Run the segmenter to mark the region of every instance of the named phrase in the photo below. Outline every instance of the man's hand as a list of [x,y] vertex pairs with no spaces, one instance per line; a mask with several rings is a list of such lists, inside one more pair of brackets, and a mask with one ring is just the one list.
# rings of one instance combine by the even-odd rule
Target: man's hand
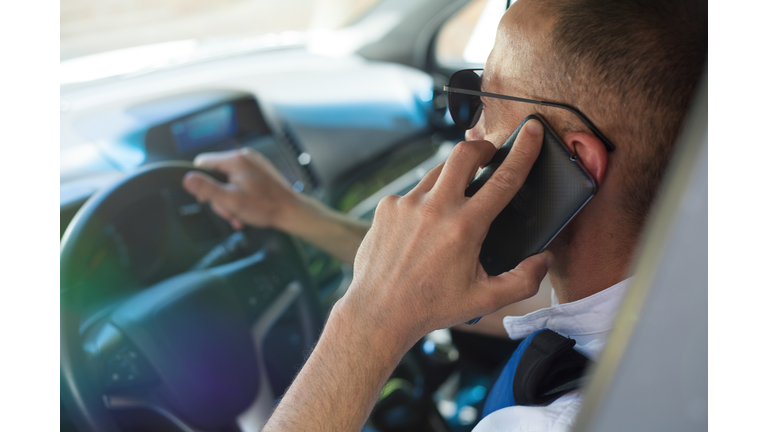
[[194,171],[187,174],[183,181],[183,186],[201,202],[210,202],[213,210],[239,231],[245,223],[259,227],[277,228],[283,214],[297,206],[297,195],[279,172],[265,157],[249,148],[217,153],[205,153],[195,157],[194,165],[222,172],[228,176],[228,184],[223,184],[203,173]]
[[226,152],[201,154],[194,160],[197,166],[212,169],[227,174],[229,183],[224,184],[203,173],[193,171],[187,174],[183,181],[183,186],[201,202],[210,202],[213,210],[239,231],[246,224],[267,228],[275,228],[311,243],[346,263],[352,263],[358,248],[369,227],[368,222],[356,220],[332,209],[306,195],[295,192],[277,169],[265,157],[249,148]]
[[421,337],[434,329],[443,328],[495,311],[507,304],[535,295],[552,259],[548,252],[531,257],[509,272],[493,277],[486,274],[478,260],[481,245],[491,223],[522,185],[540,151],[543,135],[542,125],[530,120],[519,135],[510,153],[486,184],[471,198],[464,197],[464,190],[479,166],[489,163],[496,149],[489,141],[462,142],[453,150],[446,163],[437,167],[425,176],[416,188],[403,197],[389,196],[380,202],[373,223],[356,256],[353,281],[345,296],[337,302],[314,351],[281,402],[264,430],[321,431],[360,431],[385,381],[407,350]]
[[405,197],[388,196],[379,203],[371,230],[364,240],[355,259],[353,283],[343,301],[352,314],[366,317],[411,344],[431,330],[448,327],[476,317],[489,314],[508,304],[534,296],[547,271],[546,261],[550,255],[545,253],[526,259],[515,269],[495,277],[488,276],[478,259],[482,243],[492,222],[523,184],[541,148],[542,132],[540,123],[529,121],[506,159],[483,187],[471,198],[464,197],[464,191],[479,167],[490,161],[497,149],[488,141],[462,142],[454,149],[445,164],[434,169]]

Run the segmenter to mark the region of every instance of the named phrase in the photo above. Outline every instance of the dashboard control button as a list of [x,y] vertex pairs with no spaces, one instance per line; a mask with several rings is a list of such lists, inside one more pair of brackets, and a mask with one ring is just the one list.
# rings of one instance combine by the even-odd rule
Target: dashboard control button
[[111,357],[107,361],[105,367],[107,387],[111,389],[117,389],[141,385],[150,384],[157,379],[149,364],[141,357],[136,349],[129,345],[124,345]]

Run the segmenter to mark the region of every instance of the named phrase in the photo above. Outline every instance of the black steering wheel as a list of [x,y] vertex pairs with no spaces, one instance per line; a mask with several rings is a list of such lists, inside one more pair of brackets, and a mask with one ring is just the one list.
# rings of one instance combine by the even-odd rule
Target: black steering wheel
[[[60,370],[62,399],[76,425],[83,431],[119,431],[114,411],[150,410],[181,431],[210,431],[233,430],[258,430],[287,384],[274,376],[291,361],[284,353],[273,358],[265,341],[271,337],[275,346],[292,343],[303,357],[315,342],[323,325],[323,316],[305,260],[295,240],[277,231],[252,229],[231,234],[201,258],[193,250],[200,245],[200,223],[216,219],[207,207],[198,204],[180,187],[184,174],[196,168],[186,162],[167,162],[150,165],[90,198],[72,221],[60,244]],[[297,334],[269,336],[278,322],[288,322]],[[143,235],[155,248],[135,251],[131,242]]]

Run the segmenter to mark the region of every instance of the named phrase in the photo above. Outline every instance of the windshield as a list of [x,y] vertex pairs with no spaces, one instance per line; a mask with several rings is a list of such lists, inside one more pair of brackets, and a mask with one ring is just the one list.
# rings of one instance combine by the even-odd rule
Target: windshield
[[61,0],[60,17],[60,84],[64,85],[159,68],[226,55],[307,43],[314,36],[355,23],[380,0],[118,0],[107,2],[100,0]]
[[241,38],[245,36],[277,35],[287,32],[303,32],[309,30],[335,29],[352,23],[380,0],[133,0],[105,1],[101,0],[60,0],[60,61],[121,49],[179,41],[209,41],[215,39]]

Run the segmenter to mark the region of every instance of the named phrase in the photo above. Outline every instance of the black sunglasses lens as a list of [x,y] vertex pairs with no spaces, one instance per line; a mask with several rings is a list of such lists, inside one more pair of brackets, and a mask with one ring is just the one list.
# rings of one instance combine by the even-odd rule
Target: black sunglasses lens
[[[449,92],[448,95],[448,102],[449,110],[454,121],[458,127],[466,130],[473,128],[479,119],[482,106],[481,98],[478,96]],[[461,89],[480,91],[480,78],[473,70],[462,70],[453,74],[449,82],[449,86]]]

